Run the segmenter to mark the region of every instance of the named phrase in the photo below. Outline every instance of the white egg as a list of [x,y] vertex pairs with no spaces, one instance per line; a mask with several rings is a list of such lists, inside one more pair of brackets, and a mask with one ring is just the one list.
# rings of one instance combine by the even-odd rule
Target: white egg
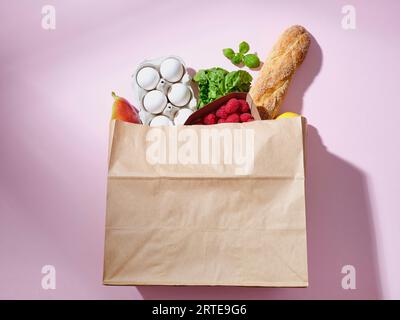
[[165,107],[167,103],[167,99],[165,95],[160,91],[156,90],[151,90],[153,91],[150,91],[144,96],[143,103],[144,108],[149,112],[155,114],[161,113]]
[[173,124],[171,120],[167,117],[162,115],[160,115],[153,118],[150,123],[150,126],[156,126],[171,125]]
[[189,89],[186,85],[180,83],[176,83],[171,86],[168,93],[168,98],[170,102],[176,106],[180,107],[186,105],[189,101],[191,97],[191,93]]
[[176,125],[183,125],[189,117],[193,112],[193,111],[187,108],[181,108],[177,113],[174,119],[175,126]]
[[145,67],[141,69],[140,69],[136,77],[137,82],[140,87],[146,90],[150,90],[154,89],[157,85],[159,81],[160,77],[159,73],[154,68],[150,67]]
[[170,82],[175,82],[179,81],[182,77],[184,72],[184,69],[182,63],[178,60],[174,58],[168,58],[162,62],[160,66],[160,70],[161,76]]

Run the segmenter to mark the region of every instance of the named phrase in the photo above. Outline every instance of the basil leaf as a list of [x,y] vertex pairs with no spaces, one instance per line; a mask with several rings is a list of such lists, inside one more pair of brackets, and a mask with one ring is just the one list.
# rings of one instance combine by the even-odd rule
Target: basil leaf
[[250,47],[248,43],[244,41],[242,41],[239,45],[239,52],[243,54],[247,53],[249,51]]
[[229,48],[225,48],[224,50],[223,48],[223,53],[225,57],[231,60],[234,57],[235,53],[233,50],[234,49]]
[[260,61],[257,55],[253,54],[249,54],[245,55],[243,60],[245,65],[250,68],[256,68],[260,66]]
[[242,55],[240,53],[236,53],[238,54],[235,54],[233,58],[231,59],[232,63],[236,64],[236,65],[241,63],[242,61]]

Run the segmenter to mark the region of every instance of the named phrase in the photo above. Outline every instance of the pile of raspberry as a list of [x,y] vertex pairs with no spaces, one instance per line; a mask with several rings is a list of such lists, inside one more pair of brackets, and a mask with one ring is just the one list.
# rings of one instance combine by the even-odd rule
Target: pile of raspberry
[[220,123],[232,123],[249,122],[254,120],[254,119],[250,112],[250,108],[247,102],[241,99],[231,98],[227,103],[223,105],[215,112],[210,113],[203,118],[203,124],[210,125]]

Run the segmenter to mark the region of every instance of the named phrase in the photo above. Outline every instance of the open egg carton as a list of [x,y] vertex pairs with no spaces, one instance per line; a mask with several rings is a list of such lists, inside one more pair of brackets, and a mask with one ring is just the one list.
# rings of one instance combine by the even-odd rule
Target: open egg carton
[[156,59],[143,61],[138,67],[133,75],[133,87],[136,100],[136,104],[139,108],[139,115],[143,123],[151,126],[168,125],[183,125],[189,116],[196,110],[197,102],[191,84],[191,78],[183,61],[180,57],[171,55]]

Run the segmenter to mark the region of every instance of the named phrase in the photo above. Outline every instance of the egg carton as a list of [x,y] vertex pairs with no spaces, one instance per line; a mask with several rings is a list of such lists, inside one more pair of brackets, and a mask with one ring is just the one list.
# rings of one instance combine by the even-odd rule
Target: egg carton
[[158,125],[183,125],[186,120],[197,108],[197,101],[192,86],[192,79],[183,60],[179,57],[174,55],[170,55],[150,60],[144,60],[137,68],[132,76],[133,89],[135,97],[135,104],[139,109],[139,115],[143,124],[155,126]]

